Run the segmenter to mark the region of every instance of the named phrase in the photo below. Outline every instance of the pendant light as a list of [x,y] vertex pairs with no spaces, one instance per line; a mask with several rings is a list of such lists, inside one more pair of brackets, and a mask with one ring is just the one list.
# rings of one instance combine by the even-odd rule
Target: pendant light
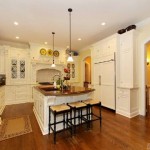
[[69,55],[67,61],[69,62],[73,62],[73,59],[71,55],[71,15],[72,9],[70,8],[68,9],[69,15],[69,17],[70,21],[69,19],[70,29],[70,46]]
[[[53,53],[54,51],[54,36],[55,32],[52,32],[53,36]],[[55,63],[54,62],[54,54],[53,56],[53,62],[51,66],[52,67],[56,67]]]

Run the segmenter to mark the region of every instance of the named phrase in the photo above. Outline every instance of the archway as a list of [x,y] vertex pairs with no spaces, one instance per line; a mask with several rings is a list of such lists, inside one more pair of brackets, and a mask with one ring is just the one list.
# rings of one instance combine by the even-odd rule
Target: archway
[[84,70],[84,87],[88,87],[89,85],[90,83],[91,85],[91,56],[87,56],[84,60],[84,67],[85,65]]

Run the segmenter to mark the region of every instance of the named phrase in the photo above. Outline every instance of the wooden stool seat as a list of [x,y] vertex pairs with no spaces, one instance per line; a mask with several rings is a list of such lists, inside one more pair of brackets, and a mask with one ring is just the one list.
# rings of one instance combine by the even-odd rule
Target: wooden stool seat
[[83,103],[93,105],[99,104],[101,102],[98,100],[88,99],[90,100],[84,100]]
[[62,105],[51,106],[51,110],[54,111],[59,112],[63,111],[70,110],[70,107],[64,104],[60,104]]
[[85,104],[81,102],[74,102],[72,103],[68,103],[68,105],[74,108],[77,108],[86,107],[86,104]]

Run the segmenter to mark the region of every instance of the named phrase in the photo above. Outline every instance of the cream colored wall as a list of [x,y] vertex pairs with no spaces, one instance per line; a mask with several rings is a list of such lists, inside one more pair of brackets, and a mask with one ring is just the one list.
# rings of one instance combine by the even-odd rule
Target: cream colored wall
[[139,89],[139,94],[138,92],[139,96],[138,95],[139,99],[139,111],[141,115],[145,115],[145,84],[146,86],[145,77],[145,72],[146,68],[145,70],[146,62],[146,55],[145,44],[150,41],[150,18],[146,20],[143,20],[145,21],[139,23],[138,25],[137,23],[137,29],[138,33],[137,38],[137,46],[138,56],[137,60],[139,68],[138,66],[138,73]]
[[80,57],[79,56],[80,67],[79,71],[80,77],[79,75],[80,86],[83,86],[83,83],[85,79],[84,80],[85,76],[85,69],[84,64],[85,66],[85,61],[84,61],[86,57],[91,56],[91,49],[87,48],[89,49],[87,49],[80,51],[79,55]]

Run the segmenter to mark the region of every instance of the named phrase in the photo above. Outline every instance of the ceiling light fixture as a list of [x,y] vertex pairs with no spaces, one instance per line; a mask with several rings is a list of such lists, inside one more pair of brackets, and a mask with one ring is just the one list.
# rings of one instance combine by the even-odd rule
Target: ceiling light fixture
[[14,24],[16,26],[20,25],[19,24],[19,23],[15,21]]
[[16,36],[16,39],[19,39],[21,37]]
[[45,45],[47,45],[47,42],[44,42]]
[[104,26],[107,24],[104,22],[102,22],[101,25]]
[[[53,62],[51,66],[52,67],[56,67],[55,63],[54,62],[54,53],[53,55]],[[54,36],[55,32],[52,32],[53,36],[53,53],[54,51]]]
[[79,38],[78,37],[78,41],[81,41],[83,39]]
[[67,61],[69,62],[73,62],[73,59],[71,55],[71,15],[72,9],[70,8],[68,9],[69,15],[69,17],[70,21],[69,19],[70,29],[70,46],[69,55]]

